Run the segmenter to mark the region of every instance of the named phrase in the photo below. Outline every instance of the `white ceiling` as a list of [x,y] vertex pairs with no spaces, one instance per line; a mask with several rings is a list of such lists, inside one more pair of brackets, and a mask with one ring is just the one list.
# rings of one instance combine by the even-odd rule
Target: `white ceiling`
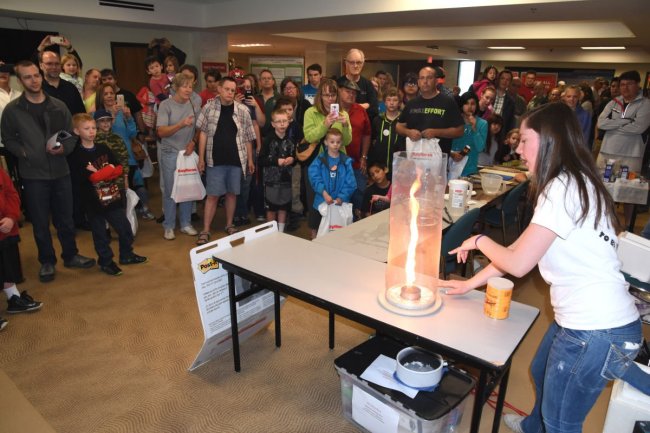
[[[506,4],[491,6],[480,6],[325,17],[310,19],[280,21],[219,28],[228,30],[230,43],[268,42],[274,45],[268,49],[254,48],[230,48],[232,52],[267,54],[297,54],[311,44],[327,44],[328,48],[346,49],[352,46],[362,48],[369,59],[406,59],[432,55],[439,58],[498,60],[645,63],[650,62],[650,0],[590,0],[586,1],[520,2],[501,2]],[[623,45],[629,49],[622,52],[580,50],[580,46],[613,46]],[[488,51],[487,46],[513,46],[525,46],[525,51]],[[427,47],[438,46],[435,50]]]
[[[98,0],[2,0],[0,15],[77,22],[96,22],[106,24],[226,32],[230,44],[263,42],[273,44],[268,48],[230,48],[230,52],[269,55],[304,55],[306,50],[346,50],[352,46],[363,49],[368,59],[421,59],[426,56],[443,59],[474,59],[478,60],[613,63],[650,63],[650,0],[419,0],[183,0],[132,0],[154,4],[155,12],[149,12],[100,6]],[[628,49],[624,51],[582,51],[579,46],[625,45]],[[526,47],[521,51],[492,51],[486,46],[516,45]]]

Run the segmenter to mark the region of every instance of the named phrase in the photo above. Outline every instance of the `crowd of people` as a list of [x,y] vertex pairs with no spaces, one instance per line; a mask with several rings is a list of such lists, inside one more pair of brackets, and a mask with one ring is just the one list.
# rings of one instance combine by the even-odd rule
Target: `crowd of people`
[[[648,175],[647,131],[650,126],[650,101],[641,94],[639,73],[631,70],[611,79],[547,88],[532,70],[518,77],[511,71],[488,66],[466,92],[443,86],[444,69],[428,64],[405,74],[399,88],[390,74],[380,70],[371,79],[363,76],[364,52],[354,48],[347,52],[341,77],[326,78],[319,64],[306,67],[307,84],[286,76],[278,87],[272,71],[264,68],[257,76],[235,67],[225,76],[213,69],[204,72],[205,89],[197,94],[198,68],[185,62],[185,54],[164,38],[152,40],[144,66],[151,79],[137,94],[119,87],[115,70],[90,68],[83,74],[81,58],[67,38],[47,36],[37,48],[36,58],[0,67],[1,136],[12,177],[0,169],[0,274],[10,313],[36,311],[43,305],[15,285],[23,281],[18,244],[18,226],[22,205],[30,220],[40,263],[39,280],[46,283],[55,279],[57,259],[49,227],[51,219],[59,239],[64,267],[90,268],[97,264],[109,276],[122,274],[110,245],[110,228],[118,235],[119,266],[137,265],[148,261],[133,251],[134,235],[126,215],[126,197],[131,190],[139,196],[138,214],[144,220],[156,219],[149,205],[146,162],[151,159],[142,143],[155,143],[162,203],[162,237],[174,241],[176,228],[202,245],[211,241],[214,217],[222,202],[225,215],[224,234],[233,234],[253,216],[259,221],[277,220],[280,232],[294,230],[305,216],[313,238],[322,220],[321,205],[351,204],[355,220],[389,207],[393,153],[407,149],[407,140],[436,139],[453,164],[459,164],[458,177],[476,173],[481,165],[525,163],[532,174],[531,198],[536,205],[531,225],[509,249],[480,235],[469,239],[456,252],[462,261],[470,250],[480,249],[493,263],[470,280],[448,283],[450,294],[459,294],[484,284],[488,278],[507,272],[521,276],[539,263],[542,274],[551,284],[551,298],[557,317],[543,341],[532,367],[538,394],[534,412],[525,419],[509,417],[506,422],[515,431],[555,431],[567,427],[578,432],[586,414],[607,380],[621,376],[641,389],[639,372],[609,358],[609,348],[621,346],[625,360],[639,350],[628,343],[640,339],[638,314],[628,298],[613,248],[617,225],[613,201],[603,185],[602,170],[612,160],[628,169],[628,176]],[[173,193],[178,157],[196,155],[207,196],[202,202],[176,202]],[[602,377],[594,378],[592,369],[581,369],[578,377],[596,383],[589,391],[568,382],[558,364],[575,361],[570,355],[553,355],[587,340],[598,341],[586,352]],[[75,238],[78,228],[91,230],[98,260],[79,254]],[[592,279],[599,295],[574,296],[575,282]],[[9,87],[9,74],[15,72],[23,93]],[[585,244],[589,246],[590,260],[575,260]],[[194,216],[202,206],[202,229],[193,227]],[[559,388],[571,391],[555,400]],[[52,45],[66,50],[62,57]]]

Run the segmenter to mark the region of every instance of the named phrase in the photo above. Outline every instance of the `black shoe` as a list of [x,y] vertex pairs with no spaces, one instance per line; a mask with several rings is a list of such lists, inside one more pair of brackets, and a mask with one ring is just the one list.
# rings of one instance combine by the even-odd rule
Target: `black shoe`
[[4,329],[7,326],[8,322],[8,321],[2,318],[0,318],[0,331]]
[[39,271],[39,280],[42,282],[49,282],[53,280],[54,280],[55,274],[55,268],[54,264],[50,263],[43,263]]
[[89,223],[87,222],[82,222],[84,223],[79,223],[75,225],[76,228],[80,230],[88,231],[92,231],[92,230]]
[[64,266],[69,268],[73,267],[80,268],[89,268],[94,266],[96,262],[95,260],[78,254],[74,256],[69,260],[64,262]]
[[120,258],[119,262],[121,265],[125,265],[138,264],[145,263],[148,261],[147,257],[136,255],[138,254],[133,254],[129,257],[125,258]]
[[296,220],[298,221],[302,219],[304,219],[304,217],[303,213],[297,212],[290,212],[289,214],[289,218],[292,220]]
[[26,291],[23,291],[20,296],[14,294],[8,301],[8,306],[7,313],[12,314],[34,311],[40,309],[42,306],[42,302],[35,301],[32,297],[28,295]]
[[285,225],[285,232],[292,232],[297,230],[300,226],[300,224],[298,220],[292,219]]
[[164,214],[161,215],[161,216],[156,219],[156,222],[160,224],[164,222],[165,216],[164,218]]
[[247,217],[234,217],[233,224],[237,227],[239,227],[250,224],[251,222],[249,218]]
[[113,276],[117,276],[122,275],[122,271],[113,260],[109,265],[103,266],[101,266],[101,270],[107,274]]

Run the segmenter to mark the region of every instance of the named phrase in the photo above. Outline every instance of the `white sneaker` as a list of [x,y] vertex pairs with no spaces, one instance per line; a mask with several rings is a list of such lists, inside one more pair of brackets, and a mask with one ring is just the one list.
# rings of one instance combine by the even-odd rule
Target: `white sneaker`
[[164,238],[167,240],[174,240],[175,238],[174,230],[172,229],[165,229],[164,232]]
[[194,236],[198,235],[198,232],[193,226],[189,225],[185,227],[181,227],[180,232],[190,236]]
[[505,414],[503,417],[504,422],[513,432],[518,433],[524,433],[521,425],[524,417],[516,414]]

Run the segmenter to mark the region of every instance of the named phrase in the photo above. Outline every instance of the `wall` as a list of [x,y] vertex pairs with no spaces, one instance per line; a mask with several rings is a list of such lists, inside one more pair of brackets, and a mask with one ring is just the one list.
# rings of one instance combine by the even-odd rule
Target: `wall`
[[[154,38],[166,37],[176,46],[187,54],[187,62],[199,66],[202,56],[215,61],[227,62],[227,39],[224,33],[188,31],[148,28],[142,26],[120,25],[92,25],[54,21],[26,20],[20,20],[20,25],[16,19],[7,17],[0,17],[0,27],[15,29],[25,28],[25,24],[31,30],[58,32],[70,39],[74,47],[82,58],[85,68],[93,67],[98,68],[112,67],[110,42],[141,43],[147,43]],[[25,53],[28,58],[33,53]]]
[[519,62],[515,61],[499,62],[494,61],[490,62],[483,62],[484,65],[492,64],[497,67],[498,71],[504,69],[506,65],[514,65],[529,68],[535,71],[535,67],[544,68],[565,68],[588,69],[610,69],[614,68],[616,70],[615,75],[619,75],[623,72],[631,70],[637,70],[641,75],[642,80],[644,79],[646,72],[650,72],[650,63],[581,63],[559,62]]

